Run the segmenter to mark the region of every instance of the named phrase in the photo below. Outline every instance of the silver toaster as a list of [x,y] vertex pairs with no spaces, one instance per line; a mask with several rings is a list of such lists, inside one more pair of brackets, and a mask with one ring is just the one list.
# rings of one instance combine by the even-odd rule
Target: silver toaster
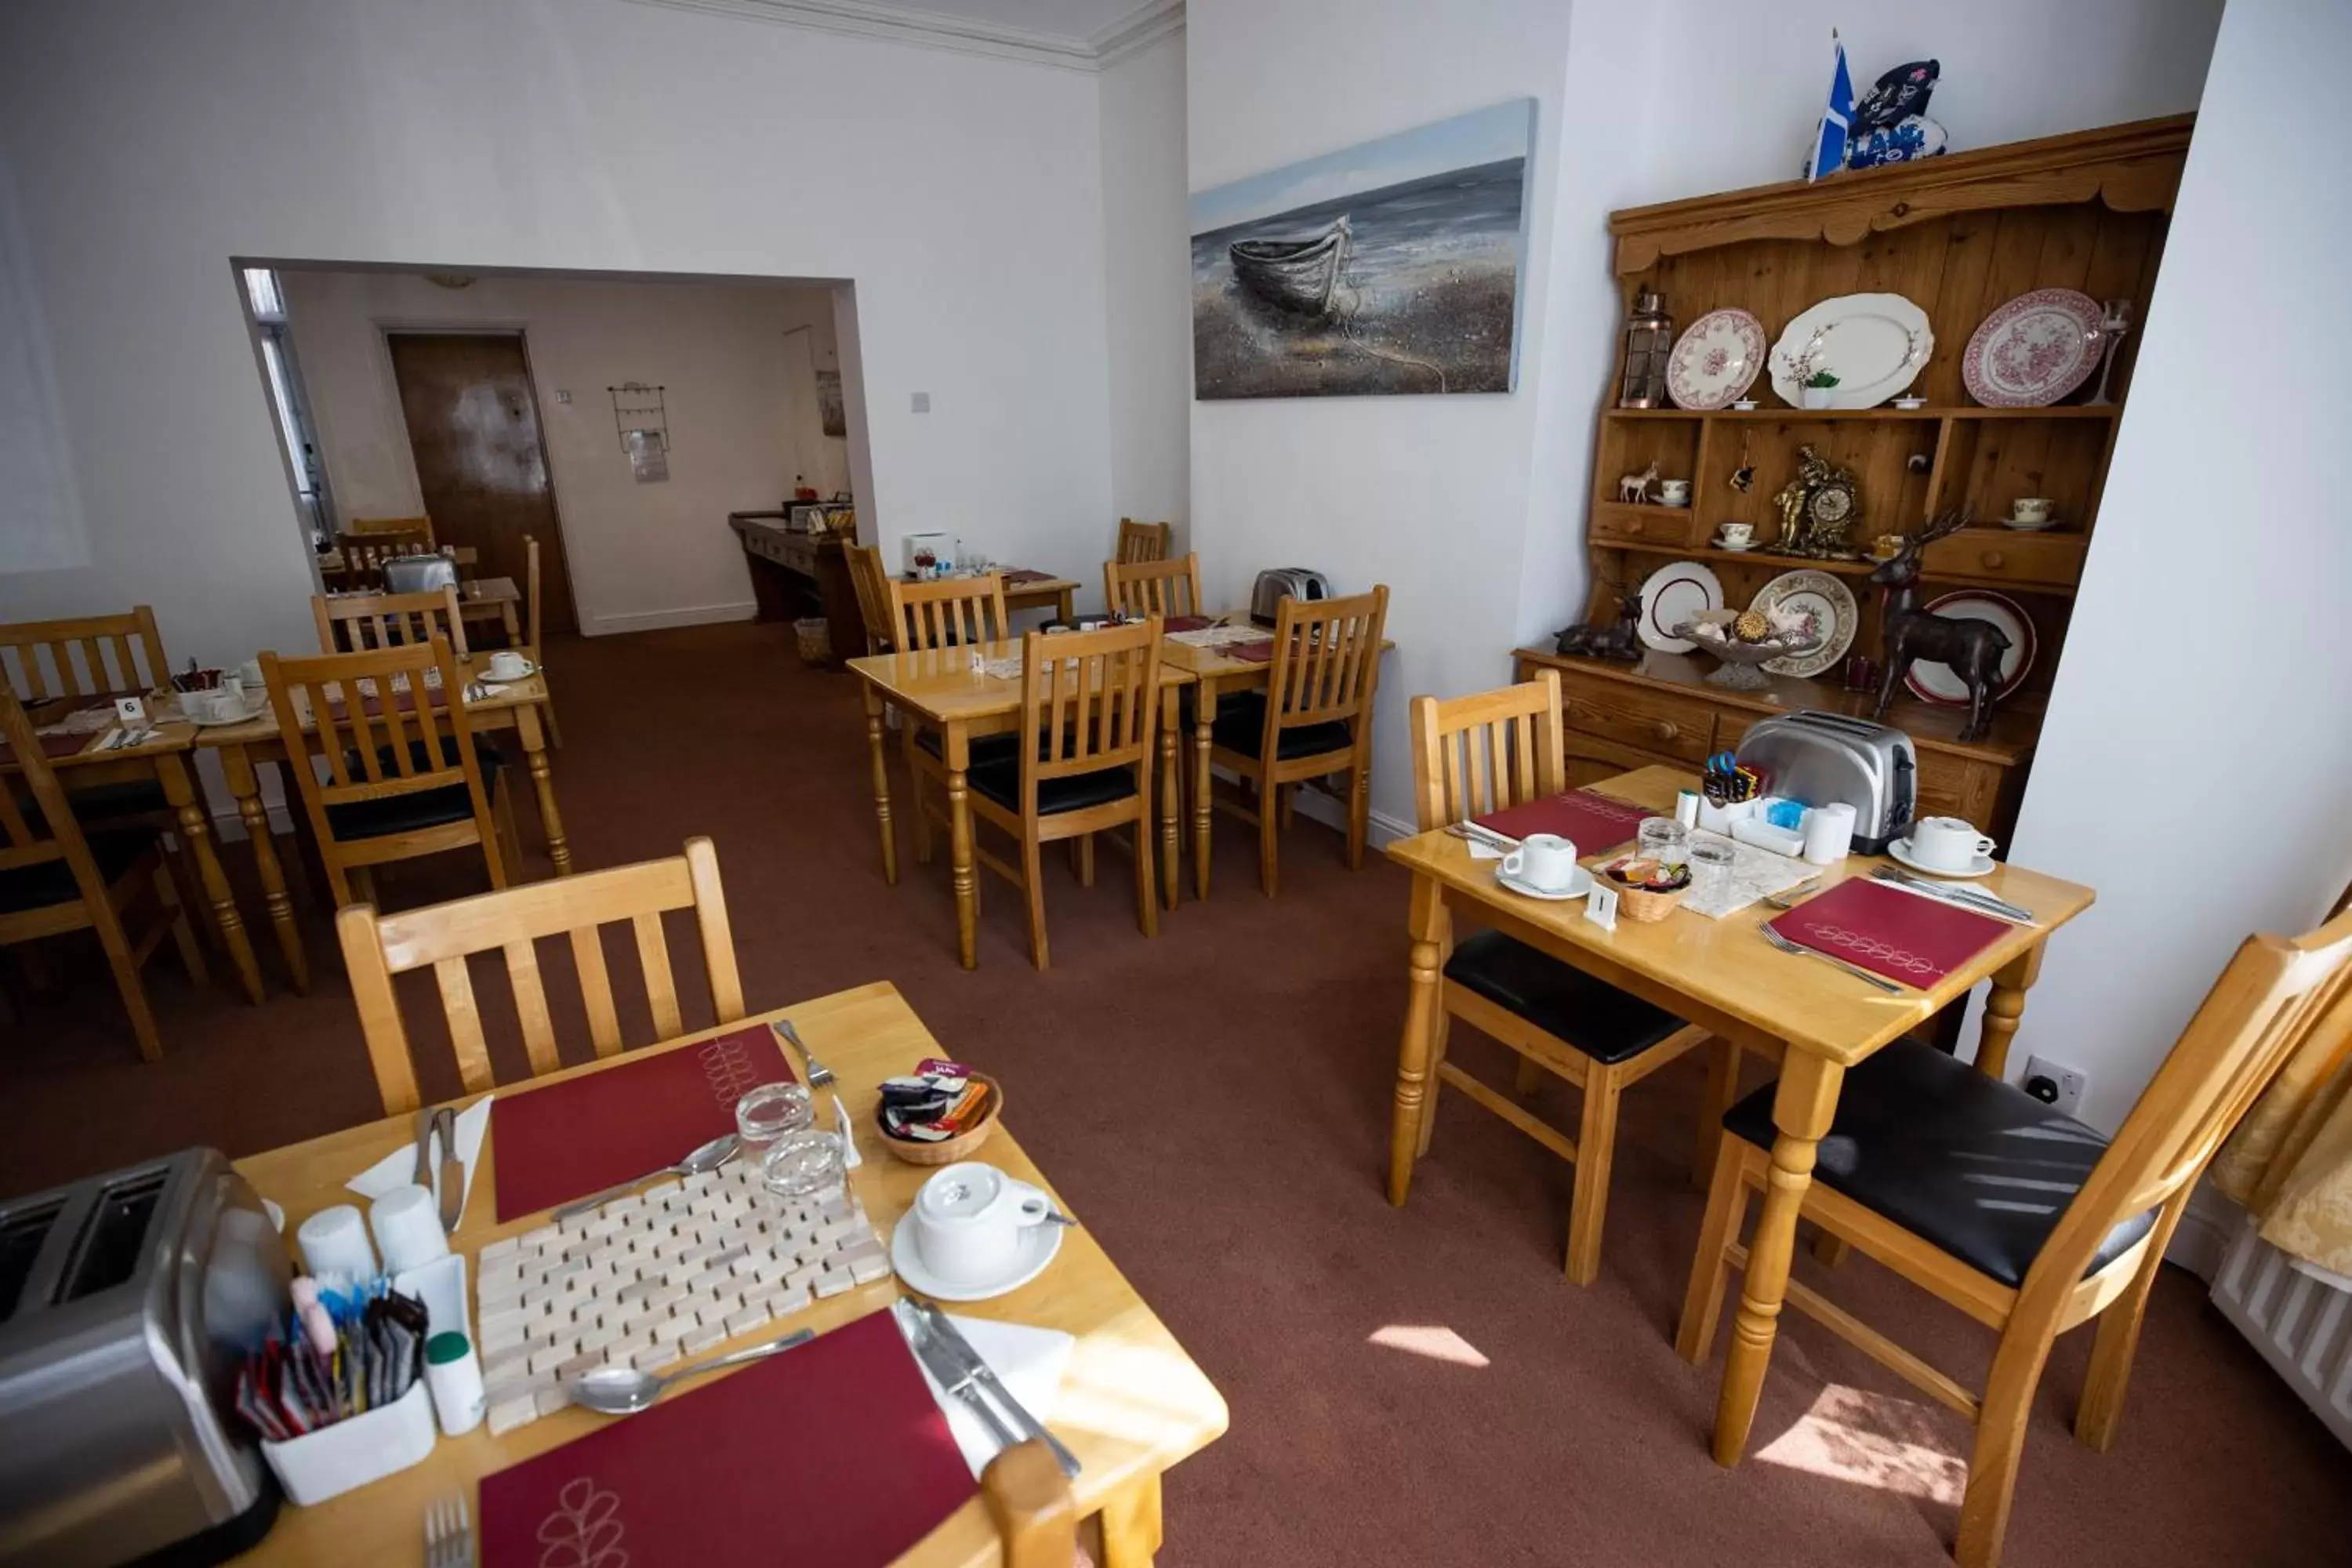
[[385,591],[393,595],[436,591],[446,585],[456,585],[459,581],[457,564],[451,557],[436,552],[394,557],[383,562],[382,570]]
[[1899,730],[1879,723],[1823,711],[1805,710],[1759,721],[1745,732],[1737,749],[1737,762],[1761,771],[1768,793],[1817,806],[1843,801],[1855,810],[1854,847],[1860,853],[1876,854],[1907,831],[1916,811],[1916,756],[1912,740]]
[[1320,574],[1305,568],[1285,567],[1261,571],[1255,578],[1251,599],[1251,619],[1257,625],[1271,626],[1277,624],[1279,602],[1286,596],[1305,601],[1322,601],[1332,596],[1328,580]]
[[288,1307],[291,1270],[284,1244],[253,1191],[216,1150],[195,1149],[0,1205],[0,1451],[16,1456],[0,1468],[0,1564],[101,1565],[151,1560],[194,1564],[222,1563],[257,1543],[274,1521],[280,1496],[251,1434],[233,1413],[233,1377],[242,1354]]

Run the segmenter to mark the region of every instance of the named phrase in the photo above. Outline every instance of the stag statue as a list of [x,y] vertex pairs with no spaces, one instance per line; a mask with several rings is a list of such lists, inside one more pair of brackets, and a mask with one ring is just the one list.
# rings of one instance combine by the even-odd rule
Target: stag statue
[[1564,656],[1580,656],[1623,662],[1637,662],[1643,656],[1637,630],[1643,609],[1640,592],[1623,594],[1619,602],[1618,619],[1614,624],[1586,623],[1568,627],[1558,634],[1557,652]]
[[1956,510],[1937,518],[1905,541],[1898,552],[1871,573],[1868,580],[1887,589],[1882,624],[1883,672],[1874,717],[1882,721],[1915,658],[1945,663],[1969,690],[1969,717],[1958,738],[1966,743],[1982,740],[1989,727],[2003,660],[2011,647],[2007,633],[1988,620],[1941,616],[1920,609],[1916,587],[1925,546],[1968,525],[1965,511]]

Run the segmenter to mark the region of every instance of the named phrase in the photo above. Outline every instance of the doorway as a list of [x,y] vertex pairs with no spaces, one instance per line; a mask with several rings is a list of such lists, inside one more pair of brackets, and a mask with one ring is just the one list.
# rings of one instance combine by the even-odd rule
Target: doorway
[[578,629],[568,563],[551,490],[535,393],[520,332],[387,331],[386,341],[425,510],[438,544],[469,546],[478,552],[478,576],[506,576],[528,592],[526,535],[540,542],[542,624],[530,628],[533,637]]

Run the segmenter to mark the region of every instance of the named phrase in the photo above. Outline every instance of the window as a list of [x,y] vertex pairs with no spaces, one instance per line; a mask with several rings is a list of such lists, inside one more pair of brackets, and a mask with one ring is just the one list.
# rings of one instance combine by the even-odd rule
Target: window
[[331,534],[333,511],[313,428],[302,393],[288,324],[283,295],[276,272],[268,268],[247,268],[242,272],[247,302],[257,330],[269,396],[295,487],[296,498],[315,542]]

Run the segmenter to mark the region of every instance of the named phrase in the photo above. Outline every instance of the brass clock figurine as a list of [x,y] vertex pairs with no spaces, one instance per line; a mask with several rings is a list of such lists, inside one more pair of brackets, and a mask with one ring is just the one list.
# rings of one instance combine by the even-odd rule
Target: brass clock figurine
[[1863,516],[1851,471],[1831,465],[1809,443],[1799,447],[1798,474],[1773,498],[1782,518],[1777,552],[1814,559],[1850,560],[1858,558],[1849,542]]

